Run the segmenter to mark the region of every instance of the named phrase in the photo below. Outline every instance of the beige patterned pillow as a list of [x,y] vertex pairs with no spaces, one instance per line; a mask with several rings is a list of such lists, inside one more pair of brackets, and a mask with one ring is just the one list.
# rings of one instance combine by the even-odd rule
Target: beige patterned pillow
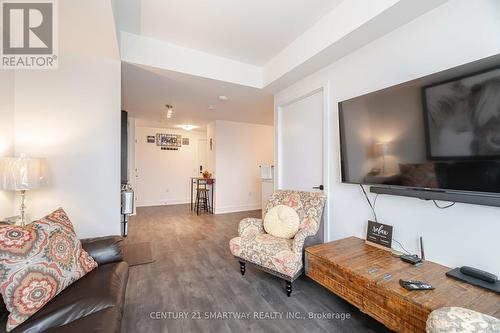
[[9,313],[6,330],[10,331],[25,321],[64,289],[95,268],[97,264],[88,253],[84,251],[64,210],[60,208],[51,214],[24,227],[14,226],[0,226],[0,291]]
[[264,218],[264,228],[267,233],[272,235],[276,237],[288,239],[293,238],[299,229],[300,221],[299,217],[296,211],[292,208],[288,206],[284,205],[277,205],[268,211]]

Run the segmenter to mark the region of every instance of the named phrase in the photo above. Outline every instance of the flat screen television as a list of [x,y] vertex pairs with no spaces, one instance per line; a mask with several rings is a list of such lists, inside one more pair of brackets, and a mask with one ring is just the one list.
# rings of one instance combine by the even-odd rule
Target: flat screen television
[[[390,189],[421,190],[419,196],[425,198],[425,192],[444,192],[448,194],[500,197],[500,57],[496,56],[351,99],[339,103],[342,176],[342,181],[346,183],[373,185],[386,189],[383,193]],[[459,202],[452,195],[448,200]],[[402,191],[393,193],[405,195]]]

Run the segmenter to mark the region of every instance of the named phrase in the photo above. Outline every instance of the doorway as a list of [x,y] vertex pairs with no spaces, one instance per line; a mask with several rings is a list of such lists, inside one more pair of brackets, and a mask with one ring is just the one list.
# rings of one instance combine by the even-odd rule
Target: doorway
[[[325,95],[327,89],[323,87],[311,92],[277,105],[275,116],[277,149],[276,153],[277,169],[277,178],[276,182],[277,188],[288,190],[309,191],[322,191],[327,193],[328,177],[328,141],[325,134],[328,122],[327,111],[327,99]],[[324,242],[328,240],[328,229],[324,222],[327,218],[328,212],[328,202],[325,207],[325,212],[317,235],[308,240],[308,245]]]

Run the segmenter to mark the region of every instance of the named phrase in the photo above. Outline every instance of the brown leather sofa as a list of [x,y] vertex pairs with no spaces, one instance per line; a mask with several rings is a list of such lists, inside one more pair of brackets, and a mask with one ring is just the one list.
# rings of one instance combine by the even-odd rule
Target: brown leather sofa
[[[29,332],[73,333],[77,332],[94,333],[120,332],[128,275],[128,264],[123,261],[122,248],[123,238],[118,236],[105,237],[82,240],[82,247],[98,262],[98,267],[64,290],[25,322],[10,332],[14,333]],[[2,300],[0,300],[0,333],[6,332],[6,324],[8,313]]]

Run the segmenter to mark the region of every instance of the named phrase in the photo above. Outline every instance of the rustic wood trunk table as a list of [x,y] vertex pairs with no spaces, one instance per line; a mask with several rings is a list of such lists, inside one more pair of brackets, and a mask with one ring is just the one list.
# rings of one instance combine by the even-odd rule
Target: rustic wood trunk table
[[[387,251],[365,244],[364,240],[354,237],[343,239],[306,248],[306,275],[396,332],[424,332],[427,318],[431,311],[446,306],[454,306],[466,308],[500,318],[500,296],[494,293],[445,276],[445,274],[450,268],[428,261],[419,266],[410,265],[393,256]],[[408,291],[399,285],[399,279],[422,280],[427,282],[434,286],[436,290],[426,291]]]

